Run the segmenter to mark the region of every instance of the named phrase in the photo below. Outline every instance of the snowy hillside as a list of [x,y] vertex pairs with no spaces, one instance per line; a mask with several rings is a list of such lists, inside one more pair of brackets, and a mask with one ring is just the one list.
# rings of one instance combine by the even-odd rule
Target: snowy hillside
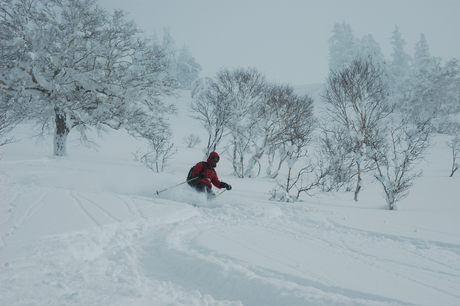
[[460,176],[449,178],[449,154],[444,136],[437,135],[424,163],[424,176],[417,180],[409,196],[400,203],[398,211],[387,211],[378,185],[366,186],[358,203],[353,203],[351,194],[337,193],[302,197],[303,203],[289,204],[269,201],[268,193],[275,183],[267,179],[238,179],[232,176],[230,163],[224,156],[216,169],[221,179],[232,184],[233,190],[225,192],[211,203],[183,185],[156,196],[155,191],[183,182],[190,166],[203,158],[200,148],[191,149],[184,147],[183,138],[191,133],[201,134],[199,125],[189,117],[189,98],[184,93],[176,102],[179,113],[172,121],[178,151],[164,174],[155,174],[133,160],[133,153],[144,144],[122,131],[110,131],[101,135],[93,132],[92,139],[98,146],[82,147],[76,134],[70,134],[67,158],[52,158],[52,137],[37,141],[30,125],[22,125],[15,130],[16,143],[1,148],[0,175],[0,305],[323,305],[460,305]]

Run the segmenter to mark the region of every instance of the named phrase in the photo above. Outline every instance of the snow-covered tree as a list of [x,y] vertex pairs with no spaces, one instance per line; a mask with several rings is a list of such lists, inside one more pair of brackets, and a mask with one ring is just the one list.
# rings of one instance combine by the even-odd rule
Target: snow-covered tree
[[414,122],[415,122],[425,119],[430,119],[432,120],[438,117],[442,103],[447,92],[444,92],[446,78],[439,63],[430,70],[414,70],[412,77],[407,83],[407,87],[402,95],[404,97],[402,112]]
[[396,106],[394,107],[403,109],[405,106],[405,96],[408,86],[408,80],[410,76],[410,68],[411,60],[410,56],[406,53],[405,48],[406,43],[400,31],[398,26],[395,26],[391,38],[392,52],[391,57],[388,63],[389,82],[390,94],[389,100]]
[[444,83],[443,93],[445,93],[442,100],[440,111],[441,115],[446,116],[450,114],[452,118],[453,116],[459,116],[460,112],[460,64],[459,60],[454,58],[447,61],[444,66],[443,69],[444,80],[443,85]]
[[277,183],[278,187],[272,190],[270,199],[283,202],[297,202],[302,193],[308,193],[315,189],[321,189],[327,176],[328,176],[331,169],[323,164],[323,161],[313,156],[309,156],[307,146],[309,142],[303,143],[300,142],[285,148],[287,159],[286,157],[287,172],[281,179],[277,179]]
[[142,152],[138,151],[134,157],[148,168],[156,173],[163,172],[167,165],[168,161],[177,151],[173,143],[171,143],[171,133],[169,129],[165,129],[162,133],[158,133],[156,128],[154,133],[148,138],[148,148],[147,152]]
[[358,43],[353,33],[350,25],[343,22],[344,23],[336,23],[334,24],[332,36],[329,39],[329,70],[335,70],[341,68],[341,67],[350,63],[357,57],[359,53],[358,47]]
[[450,140],[446,143],[450,150],[451,156],[451,168],[450,172],[449,177],[453,177],[460,165],[460,117],[458,112],[453,118],[445,117],[443,122],[440,127],[439,132],[446,134],[450,136]]
[[440,59],[436,58],[432,58],[428,65],[420,68],[414,65],[412,77],[408,83],[408,87],[404,93],[405,98],[403,112],[407,116],[414,122],[430,118],[437,132],[445,133],[443,126],[452,121],[456,121],[456,117],[460,112],[460,68],[458,64],[458,60],[451,60],[442,65]]
[[[424,112],[428,112],[433,113],[435,118],[433,121],[434,126],[437,132],[455,136],[455,128],[452,128],[458,121],[460,117],[460,67],[458,59],[453,59],[448,61],[442,66],[437,66],[438,68],[432,74],[432,82],[427,84],[426,82],[421,83],[425,85],[425,91],[422,93],[431,93],[431,98],[426,105],[420,104],[420,106],[424,106]],[[420,81],[424,80],[422,77]]]
[[324,167],[319,163],[315,162],[307,161],[301,168],[295,169],[293,163],[289,169],[284,181],[277,180],[277,187],[270,191],[270,200],[281,202],[297,202],[303,192],[307,194],[317,188],[319,188],[323,185],[325,177],[328,175],[328,169]]
[[385,128],[381,130],[384,141],[372,146],[372,159],[375,164],[375,172],[374,176],[383,188],[386,201],[390,210],[397,209],[396,203],[406,196],[415,179],[421,175],[421,171],[415,171],[414,166],[423,156],[429,145],[429,139],[431,127],[429,121],[425,121],[414,124],[404,120],[389,121]]
[[201,142],[201,140],[199,136],[195,134],[192,133],[185,137],[184,138],[183,140],[186,145],[187,148],[193,148]]
[[352,179],[354,178],[355,173],[352,167],[353,163],[353,156],[351,153],[351,148],[347,146],[349,144],[347,140],[348,133],[343,129],[334,128],[328,130],[326,122],[320,140],[320,151],[318,159],[326,174],[322,186],[323,191],[339,191],[342,187],[347,191],[351,190]]
[[428,42],[422,33],[415,46],[413,60],[403,79],[399,80],[393,78],[391,85],[391,97],[395,104],[396,109],[406,116],[414,123],[421,121],[430,119],[437,132],[444,133],[443,126],[455,119],[456,114],[460,111],[460,69],[457,59],[451,59],[443,64],[440,58],[433,57],[430,53]]
[[169,28],[164,28],[160,39],[157,34],[155,39],[161,46],[166,56],[168,64],[168,71],[172,77],[176,80],[178,87],[182,89],[192,89],[193,82],[198,79],[201,70],[201,66],[192,55],[188,48],[184,46],[180,49],[176,49],[176,44]]
[[14,126],[14,120],[11,119],[9,107],[1,97],[1,94],[0,96],[0,147],[5,145],[12,141],[11,139],[8,135],[8,134]]
[[460,166],[460,129],[455,135],[448,143],[448,145],[451,151],[452,160],[451,167],[451,172],[449,176],[453,177],[456,171],[457,171]]
[[398,26],[395,26],[391,38],[392,52],[391,59],[389,63],[390,67],[390,72],[395,82],[399,82],[404,80],[409,72],[410,63],[411,59],[409,55],[406,53],[405,48],[406,43],[400,31]]
[[[286,147],[295,143],[300,144],[307,143],[315,124],[313,117],[313,100],[309,95],[300,96],[296,94],[291,86],[283,85],[273,84],[267,86],[264,97],[256,107],[255,124],[253,127],[255,134],[251,142],[251,150],[252,154],[246,167],[246,171],[245,176],[250,177],[260,173],[254,173],[254,168],[259,162],[263,155],[267,154],[269,158],[269,164],[267,168],[267,173],[272,177],[276,177],[283,162],[288,157]],[[279,158],[277,169],[273,169],[276,154]]]
[[[215,79],[202,79],[196,82],[192,94],[192,108],[195,118],[199,120],[208,133],[208,140],[205,154],[215,150],[220,143],[231,153],[235,176],[244,177],[252,177],[258,175],[261,169],[259,161],[266,153],[269,158],[269,172],[275,176],[287,156],[285,147],[307,143],[314,125],[312,106],[313,100],[308,95],[302,96],[295,94],[292,87],[267,83],[262,74],[255,69],[250,68],[233,70],[225,69],[219,72]],[[278,168],[271,172],[274,161],[276,153],[279,158]]]
[[357,59],[343,69],[331,71],[327,83],[324,98],[328,106],[327,111],[328,111],[329,131],[333,133],[343,133],[343,137],[331,139],[342,139],[343,145],[349,153],[356,173],[356,187],[354,193],[354,200],[357,201],[359,192],[362,186],[362,176],[371,166],[366,155],[366,149],[370,142],[375,143],[381,121],[391,113],[392,109],[387,102],[387,87],[382,77],[383,73],[380,67],[376,66],[369,60]]
[[451,136],[451,140],[447,143],[451,151],[452,160],[450,178],[455,174],[459,167],[460,161],[460,68],[458,60],[454,59],[447,62],[444,68],[445,84],[444,82],[443,94],[440,98],[440,108],[437,119],[435,121],[437,131]]
[[[301,96],[296,95],[292,87],[276,85],[267,91],[267,99],[260,109],[265,109],[259,121],[262,128],[261,139],[264,146],[258,145],[259,149],[265,147],[262,151],[268,150],[269,155],[269,169],[272,165],[273,159],[270,155],[274,147],[278,153],[280,158],[278,166],[274,173],[271,170],[267,172],[273,177],[277,176],[281,165],[285,162],[287,169],[287,175],[277,181],[281,190],[275,190],[271,198],[280,201],[297,201],[301,193],[310,190],[315,185],[306,179],[307,175],[313,173],[315,168],[306,158],[313,131],[316,126],[316,121],[313,117],[313,100],[309,95]],[[295,190],[295,194],[291,193]]]
[[229,120],[226,122],[231,139],[229,147],[232,157],[232,163],[235,175],[239,177],[245,177],[246,173],[246,167],[252,154],[251,147],[254,138],[258,136],[258,131],[255,127],[258,122],[258,114],[257,110],[260,104],[263,100],[267,85],[264,77],[260,72],[253,68],[237,68],[232,70],[224,69],[218,73],[215,82],[217,92],[224,97],[220,102],[228,105],[230,112]]
[[223,91],[219,84],[210,78],[204,78],[198,80],[194,83],[194,87],[191,94],[192,98],[192,110],[194,114],[193,117],[201,122],[202,125],[207,132],[208,138],[206,146],[204,150],[204,157],[208,156],[210,152],[215,151],[217,147],[220,143],[231,119],[231,99],[233,99],[228,93]]
[[174,73],[174,76],[178,82],[179,87],[185,89],[191,89],[193,82],[198,78],[201,71],[201,66],[197,63],[196,59],[192,56],[188,48],[184,47],[178,51]]
[[358,47],[359,45],[359,57],[362,58],[369,58],[373,61],[372,62],[382,67],[384,66],[385,62],[385,60],[381,49],[380,46],[371,34],[368,34],[363,37],[359,42]]
[[165,119],[165,114],[174,114],[176,110],[171,106],[166,106],[157,100],[158,104],[154,107],[159,111],[156,113],[140,111],[131,118],[132,121],[126,127],[127,130],[132,136],[139,137],[147,141],[148,147],[145,152],[139,151],[135,154],[135,158],[151,170],[155,172],[163,172],[166,166],[168,161],[177,151],[174,145],[171,141],[172,136],[172,132],[169,125]]
[[121,11],[117,11],[111,16],[97,6],[95,0],[58,0],[40,1],[18,0],[0,0],[1,7],[0,22],[0,61],[1,69],[0,82],[1,90],[14,92],[15,108],[25,110],[27,119],[33,119],[43,127],[53,126],[55,131],[54,154],[61,156],[66,154],[66,138],[70,131],[76,127],[83,132],[87,126],[107,126],[117,129],[135,122],[140,115],[154,114],[152,121],[166,109],[159,99],[162,95],[171,94],[175,84],[167,72],[167,62],[161,47],[139,36],[139,32],[134,23],[128,21]]
[[420,35],[420,39],[416,42],[413,60],[413,65],[416,70],[421,71],[428,71],[432,69],[431,65],[432,65],[434,60],[430,53],[428,43],[424,34],[423,33]]

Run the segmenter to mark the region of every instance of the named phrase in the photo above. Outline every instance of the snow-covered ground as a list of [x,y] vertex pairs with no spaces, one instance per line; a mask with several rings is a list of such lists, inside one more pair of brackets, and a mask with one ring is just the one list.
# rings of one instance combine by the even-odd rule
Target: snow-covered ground
[[353,203],[351,194],[339,193],[303,197],[304,202],[293,204],[278,203],[267,200],[275,182],[262,178],[241,180],[231,176],[230,162],[223,156],[217,169],[221,179],[232,184],[234,190],[224,192],[213,202],[209,202],[183,185],[156,196],[155,191],[182,182],[189,168],[203,157],[199,148],[189,149],[184,146],[183,137],[198,130],[198,123],[189,118],[189,99],[185,95],[176,101],[180,114],[172,120],[179,149],[165,173],[155,174],[133,160],[133,152],[143,144],[121,131],[112,131],[100,136],[91,135],[99,147],[82,147],[77,136],[71,132],[67,158],[52,158],[51,136],[37,142],[29,125],[22,125],[13,132],[18,142],[1,148],[0,173],[0,305],[347,305],[460,305],[460,176],[448,178],[450,163],[445,137],[437,135],[424,163],[424,176],[417,180],[409,196],[400,203],[398,211],[387,211],[377,184],[367,185],[358,203]]

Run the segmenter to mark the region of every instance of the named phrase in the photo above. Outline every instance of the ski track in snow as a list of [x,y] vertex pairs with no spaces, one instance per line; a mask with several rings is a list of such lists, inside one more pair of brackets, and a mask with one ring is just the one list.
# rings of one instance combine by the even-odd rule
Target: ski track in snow
[[[204,232],[211,232],[216,235],[216,231],[223,220],[214,221],[208,216],[205,223],[201,217],[198,221],[191,220],[186,224],[182,223],[162,232],[152,242],[147,252],[151,254],[145,259],[145,264],[153,277],[164,277],[169,281],[177,282],[189,289],[196,289],[210,294],[219,298],[238,298],[246,305],[305,305],[305,303],[322,304],[334,303],[356,305],[398,304],[403,305],[408,303],[392,299],[337,287],[329,283],[329,281],[309,270],[301,270],[302,274],[309,278],[299,278],[266,269],[253,263],[245,263],[221,254],[216,254],[200,246],[195,240]],[[279,222],[276,226],[262,225],[263,230],[277,232],[293,236],[300,241],[304,240],[317,241],[333,252],[340,252],[347,256],[355,258],[366,265],[375,266],[379,269],[386,270],[376,264],[380,259],[374,256],[357,252],[333,241],[319,238],[308,233],[311,227],[307,227],[301,232],[288,232],[281,229]],[[285,254],[266,254],[255,248],[237,241],[241,247],[269,260],[294,269],[299,270],[298,266],[291,262],[289,258],[284,258]],[[433,287],[413,279],[406,279],[444,293],[458,297],[451,292]],[[228,296],[224,293],[233,291],[227,283],[239,284],[234,296]],[[406,278],[402,274],[389,271],[385,271],[393,274],[397,277]],[[285,288],[285,283],[280,287],[276,285],[287,281],[292,285]],[[220,235],[223,240],[230,241],[232,237]],[[221,290],[216,287],[222,285],[226,287]],[[244,283],[250,289],[244,290]],[[458,275],[451,275],[456,278],[458,283]],[[235,222],[230,218],[229,222]],[[318,295],[322,298],[317,299]]]
[[[125,188],[125,182],[112,181],[92,189],[91,183],[103,182],[104,176],[91,179],[96,170],[81,168],[61,160],[23,161],[4,167],[13,174],[9,181],[0,183],[0,305],[220,305],[263,305],[460,305],[460,243],[455,231],[434,230],[414,222],[392,231],[367,223],[362,215],[357,223],[347,221],[347,214],[359,213],[355,208],[314,203],[291,204],[263,201],[264,195],[253,196],[236,188],[210,203],[179,188],[161,197],[148,197],[150,190],[137,181]],[[81,171],[89,181],[74,187],[53,177],[64,169],[71,174]],[[385,218],[377,213],[373,217],[380,221]],[[34,165],[32,176],[26,170]],[[63,220],[53,220],[53,213]],[[415,226],[421,233],[412,232]],[[423,233],[431,233],[425,240]],[[22,166],[21,170],[10,170]]]
[[117,195],[114,196],[120,200],[127,208],[134,217],[139,217],[145,220],[147,218],[143,212],[139,209],[138,205],[136,205],[132,199],[128,197],[128,198]]
[[[381,240],[389,240],[400,244],[412,256],[421,258],[427,261],[437,265],[445,269],[453,270],[459,274],[456,274],[443,272],[443,274],[460,278],[460,262],[457,262],[457,265],[448,264],[439,260],[435,257],[429,257],[423,252],[435,248],[441,248],[445,250],[447,254],[453,258],[460,257],[460,245],[446,243],[435,241],[417,239],[380,233],[372,232],[345,226],[333,222],[334,226],[338,229],[347,231],[353,234],[363,235],[368,238],[373,238]],[[377,259],[380,261],[385,261],[392,262],[396,264],[404,265],[408,267],[426,270],[426,271],[439,273],[440,271],[421,267],[411,264],[398,262],[380,257],[372,256],[373,259]],[[368,254],[354,250],[345,246],[350,252],[354,252],[365,257],[370,257]]]
[[[45,265],[49,270],[44,277],[41,271],[34,271],[39,276],[48,279],[45,287],[57,287],[76,268],[74,264],[62,262],[53,269],[47,256],[55,256],[55,243],[61,245],[62,253],[69,251],[89,259],[92,266],[97,263],[101,264],[110,277],[132,278],[145,286],[151,282],[172,283],[186,296],[190,295],[199,300],[211,299],[214,305],[316,305],[338,304],[343,305],[410,305],[406,301],[354,289],[343,286],[333,279],[317,272],[314,267],[281,249],[274,249],[260,245],[253,245],[245,239],[240,239],[226,229],[256,230],[293,241],[357,262],[361,265],[423,288],[460,300],[456,290],[460,283],[460,245],[369,231],[343,225],[331,219],[317,219],[315,210],[299,214],[295,206],[281,204],[251,203],[222,203],[214,208],[203,208],[168,200],[168,204],[183,208],[184,213],[158,223],[146,215],[140,207],[160,208],[162,199],[152,200],[147,198],[113,194],[96,194],[69,190],[63,193],[101,234],[90,231],[73,234],[67,233],[43,239],[24,251],[35,255],[37,265]],[[2,237],[3,247],[7,247],[8,240],[39,211],[44,208],[50,189],[29,196],[35,199],[26,207],[18,207],[15,203],[28,194],[26,187],[13,189],[6,204],[9,210],[8,219],[0,224],[7,235]],[[252,260],[233,254],[225,254],[202,244],[202,236],[232,243],[256,260]],[[58,300],[77,304],[81,302],[70,283],[63,286]],[[372,248],[390,244],[407,254],[407,258],[394,258],[389,254],[380,254]],[[120,264],[118,256],[132,262],[129,267],[135,271],[118,271],[115,267]],[[118,215],[107,203],[123,207],[128,216]],[[154,238],[141,238],[137,247],[130,246],[133,242],[129,235]],[[108,253],[120,250],[113,259],[104,259]],[[366,248],[354,248],[355,244],[370,245]],[[9,290],[17,290],[13,282],[9,285]],[[434,252],[441,249],[444,258],[436,258],[441,252]],[[8,273],[10,264],[2,268]],[[93,239],[103,244],[99,248]],[[432,279],[439,279],[438,286]],[[196,292],[202,293],[197,298]]]
[[74,200],[74,202],[87,217],[90,220],[98,227],[102,229],[102,225],[98,220],[88,209],[78,197],[72,191],[68,193]]
[[[367,240],[380,242],[387,241],[400,245],[398,248],[402,248],[412,256],[422,258],[430,262],[446,269],[458,271],[459,274],[445,273],[448,275],[460,278],[460,262],[459,261],[456,267],[436,259],[436,257],[430,257],[425,254],[423,250],[429,250],[435,248],[442,248],[454,258],[460,256],[460,245],[450,244],[441,242],[418,239],[368,231],[363,230],[343,225],[333,221],[328,221],[334,226],[326,229],[331,233],[332,236],[337,236],[360,237]],[[321,241],[329,247],[333,249],[340,249],[346,252],[350,256],[356,255],[361,257],[363,261],[370,263],[385,261],[412,268],[423,269],[429,272],[440,272],[439,270],[427,269],[409,263],[405,263],[385,258],[376,254],[373,255],[359,251],[350,247],[350,241],[345,239],[331,240],[321,239],[310,233],[313,231],[297,231],[295,232],[291,229],[287,228],[282,231],[295,236],[301,236],[312,240],[316,239]]]
[[119,223],[123,220],[119,218],[114,216],[109,210],[104,208],[103,206],[98,204],[97,202],[90,199],[80,194],[79,197],[80,198],[85,200],[86,202],[91,204],[95,206],[94,207],[98,208],[101,212],[110,218],[114,221]]
[[[266,288],[262,289],[259,285],[252,283],[250,288],[258,287],[262,292],[253,293],[247,292],[239,299],[251,305],[301,305],[305,303],[327,303],[329,296],[341,292],[341,296],[335,296],[331,303],[348,304],[411,304],[405,302],[338,287],[329,280],[303,267],[296,266],[287,254],[264,254],[262,250],[240,241],[235,241],[240,247],[256,254],[257,256],[300,272],[309,278],[299,278],[266,269],[253,263],[240,262],[237,258],[231,258],[222,254],[215,254],[195,241],[204,232],[210,232],[226,241],[232,241],[232,237],[218,234],[218,229],[226,215],[233,215],[227,211],[223,215],[213,214],[219,210],[211,210],[212,214],[206,218],[202,218],[188,225],[182,223],[164,232],[151,243],[150,252],[160,252],[150,257],[156,265],[145,263],[153,275],[165,267],[175,267],[182,266],[183,270],[192,269],[188,266],[199,266],[208,272],[200,274],[212,274],[216,277],[202,281],[195,279],[200,276],[184,276],[166,280],[181,282],[190,289],[209,290],[218,297],[229,298],[215,293],[215,278],[228,278],[228,273],[242,273],[234,281],[238,283],[252,282],[262,282]],[[264,231],[290,236],[302,243],[318,244],[332,253],[339,253],[344,257],[353,259],[365,266],[379,270],[383,273],[417,286],[459,299],[456,289],[460,283],[460,265],[459,246],[440,242],[401,237],[350,228],[331,221],[322,224],[315,220],[303,220],[302,224],[292,224],[288,227],[283,227],[283,223],[296,218],[283,219],[279,222],[270,221],[264,225],[258,218],[237,221],[229,217],[227,222],[261,227]],[[302,290],[316,290],[322,293],[322,298],[315,301],[312,294],[303,299],[282,300],[283,296],[293,297],[275,286],[267,286],[267,284],[290,280],[296,286],[301,288],[294,296],[302,296]],[[391,243],[408,254],[407,260],[396,259],[372,252],[372,245],[377,246],[382,243]],[[363,244],[369,243],[369,252],[363,252],[351,247],[357,238]],[[446,257],[453,265],[445,263],[436,258],[438,253],[429,254],[432,250],[442,248]],[[428,276],[429,282],[412,277],[413,273],[423,276]],[[175,274],[168,271],[162,272],[166,278]],[[433,284],[433,278],[439,279],[443,283]],[[260,295],[271,297],[264,301],[260,300]],[[273,296],[273,291],[279,291],[278,299]],[[187,259],[191,262],[187,266],[183,266]],[[215,266],[214,271],[209,271],[209,266]],[[414,259],[419,265],[411,263]],[[452,284],[446,289],[442,286]],[[388,270],[388,264],[394,267]],[[221,219],[216,222],[211,219]],[[190,255],[196,258],[191,260]]]
[[[427,190],[416,190],[416,197],[407,201],[407,211],[389,215],[375,204],[385,201],[376,194],[370,196],[371,200],[359,206],[346,201],[341,193],[324,198],[312,197],[302,203],[288,204],[267,201],[267,191],[273,186],[262,179],[240,180],[231,176],[231,164],[223,158],[219,170],[220,177],[231,182],[234,188],[210,204],[180,187],[153,197],[154,190],[174,185],[202,154],[201,149],[181,148],[166,172],[155,175],[132,161],[132,154],[139,142],[120,131],[112,131],[101,139],[89,131],[99,145],[99,152],[86,149],[79,144],[77,133],[69,134],[70,156],[63,158],[50,157],[47,146],[52,143],[52,135],[45,146],[39,146],[29,137],[36,127],[25,125],[16,133],[21,141],[4,147],[5,153],[0,161],[0,305],[96,305],[214,306],[377,305],[400,305],[447,306],[460,305],[460,228],[449,225],[459,211],[451,200],[459,195],[455,190],[458,178],[454,178],[437,194],[435,189],[446,184],[442,178],[425,177]],[[199,124],[189,116],[190,92],[184,92],[184,97],[172,99],[181,114],[171,122],[175,129],[175,143],[179,145],[182,137],[200,129]],[[445,138],[439,138],[429,171],[445,172],[445,155],[440,155]],[[392,230],[372,222],[384,222],[399,226]],[[432,222],[423,222],[439,215],[439,220]],[[371,212],[362,214],[370,203]]]
[[8,208],[8,219],[4,222],[0,223],[0,235],[2,231],[6,234],[1,236],[4,247],[7,243],[7,239],[14,235],[16,231],[20,229],[24,224],[29,219],[44,205],[44,201],[45,197],[49,194],[49,191],[43,192],[35,199],[31,201],[31,204],[26,207],[18,207],[14,202],[19,201],[24,194],[30,194],[25,188],[21,188],[21,192],[15,191],[14,195],[11,200],[7,201],[4,205]]
[[[411,273],[406,273],[398,272],[402,268],[407,271],[416,273],[425,272],[441,280],[445,275],[444,284],[452,282],[458,285],[460,282],[460,273],[452,273],[449,271],[460,272],[460,263],[459,258],[460,252],[460,246],[441,242],[425,240],[363,230],[347,226],[342,225],[333,221],[328,221],[334,226],[328,229],[333,232],[332,236],[337,237],[343,237],[343,239],[324,240],[324,243],[328,243],[334,249],[340,249],[344,252],[346,256],[355,258],[360,261],[365,265],[373,266],[382,271],[393,274],[397,277],[418,284],[422,286],[459,299],[460,297],[455,290],[449,291],[444,289],[442,284],[434,286],[429,283],[421,281],[414,277],[410,277]],[[394,249],[400,249],[407,253],[407,260],[393,259],[384,255],[373,252],[364,252],[357,248],[352,248],[353,241],[358,237],[367,244],[375,244],[390,243],[398,245]],[[441,249],[445,251],[445,259],[448,259],[449,264],[438,260],[439,252],[430,256],[430,252],[434,249]],[[388,269],[388,262],[395,267],[392,270]],[[422,262],[422,264],[416,265],[411,262]],[[437,270],[426,266],[436,266]],[[372,251],[371,246],[368,251]]]
[[[97,198],[105,195],[90,193],[84,193],[73,190],[59,191],[63,205],[74,205],[93,226],[77,231],[42,237],[25,245],[18,245],[20,256],[0,258],[0,305],[156,305],[156,300],[161,301],[159,305],[187,305],[191,302],[196,305],[239,305],[239,303],[220,301],[196,291],[184,291],[167,282],[158,282],[145,277],[139,267],[137,256],[142,250],[140,242],[145,227],[162,227],[162,223],[177,223],[196,214],[188,204],[177,212],[171,210],[171,216],[161,220],[157,218],[149,220],[139,207],[146,199],[137,201],[123,195],[109,196],[107,203],[117,202],[129,212],[129,218],[116,215],[119,210],[111,211],[111,207],[98,202]],[[9,219],[1,223],[2,232],[8,232],[9,238],[14,239],[13,234],[29,221],[44,206],[46,197],[51,191],[47,190],[36,196],[31,195],[35,200],[30,202],[20,201],[31,204],[20,208],[14,203],[27,193],[25,188],[20,188],[5,204],[11,211]],[[153,204],[158,210],[164,205]],[[3,243],[4,248],[8,247],[8,243]]]

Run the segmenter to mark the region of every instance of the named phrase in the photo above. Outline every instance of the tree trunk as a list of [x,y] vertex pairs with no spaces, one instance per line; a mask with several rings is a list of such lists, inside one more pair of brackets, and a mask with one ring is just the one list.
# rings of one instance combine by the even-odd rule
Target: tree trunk
[[260,158],[263,156],[264,152],[263,150],[257,152],[250,158],[247,166],[245,172],[245,176],[248,177],[254,177],[254,168],[257,163],[259,163]]
[[54,156],[64,156],[67,154],[66,149],[66,145],[67,137],[70,131],[69,127],[67,125],[65,112],[55,107],[55,123],[54,146]]
[[237,160],[236,145],[237,144],[233,143],[232,161],[232,168],[233,166],[234,174],[238,177],[239,177],[239,173],[238,169]]
[[241,172],[240,177],[243,178],[244,178],[244,159],[242,154],[240,154],[240,162]]
[[292,168],[290,166],[288,170],[287,180],[286,189],[286,193],[289,194],[290,188],[291,172]]
[[457,157],[453,149],[452,160],[451,175],[450,173],[449,177],[453,177],[453,176],[458,169],[458,164],[456,162],[456,157]]
[[354,201],[357,202],[358,200],[358,195],[360,191],[361,187],[362,178],[361,177],[361,168],[360,163],[357,163],[357,181],[356,188],[354,194]]
[[395,208],[395,198],[394,194],[389,195],[391,196],[387,196],[387,201],[389,206],[389,210],[394,210]]
[[453,166],[451,170],[451,175],[450,173],[449,177],[453,177],[455,173],[458,169],[458,167],[454,166]]
[[272,170],[274,163],[275,153],[271,151],[270,151],[265,155],[267,155],[268,163],[266,170],[266,173],[267,177],[271,177],[272,175]]

